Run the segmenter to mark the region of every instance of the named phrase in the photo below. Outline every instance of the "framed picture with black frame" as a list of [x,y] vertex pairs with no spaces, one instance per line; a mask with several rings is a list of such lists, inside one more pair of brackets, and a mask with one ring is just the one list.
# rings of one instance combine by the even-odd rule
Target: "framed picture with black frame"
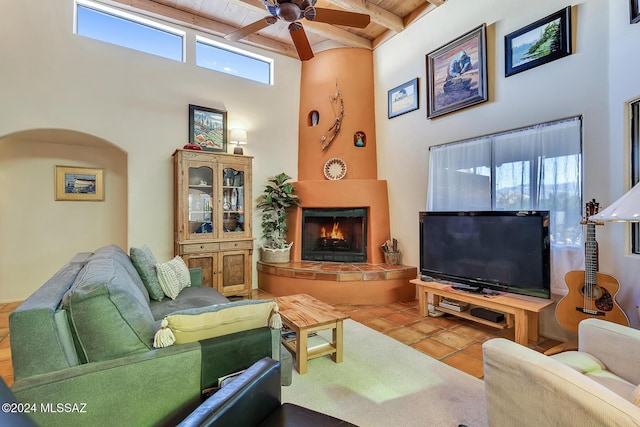
[[509,34],[505,36],[505,78],[513,75],[564,57],[570,55],[572,50],[571,19],[571,6],[567,7]]
[[630,23],[633,24],[638,23],[640,20],[640,11],[639,0],[630,0]]
[[[629,104],[630,128],[631,154],[631,188],[640,182],[640,99],[636,99]],[[631,222],[631,228],[632,246],[631,251],[635,254],[640,254],[640,223],[636,222]]]
[[488,100],[487,81],[486,36],[486,23],[478,27],[426,55],[427,83],[427,118],[432,119]]
[[227,152],[227,113],[226,111],[193,105],[189,104],[189,141],[199,145],[206,151]]
[[392,89],[388,91],[388,119],[419,109],[419,99],[418,78],[416,78]]

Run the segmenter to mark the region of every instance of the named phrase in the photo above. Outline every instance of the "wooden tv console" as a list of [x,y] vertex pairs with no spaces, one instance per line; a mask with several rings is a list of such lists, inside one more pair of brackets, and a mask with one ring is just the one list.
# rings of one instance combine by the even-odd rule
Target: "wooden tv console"
[[[515,327],[515,342],[522,345],[527,346],[529,340],[538,341],[538,313],[554,302],[551,300],[508,293],[489,297],[482,294],[477,294],[454,290],[451,285],[435,282],[426,282],[415,278],[409,282],[417,285],[420,312],[422,316],[428,316],[428,294],[433,295],[433,305],[439,310],[463,318],[501,329]],[[472,306],[477,306],[505,313],[505,321],[496,323],[473,316],[467,311],[459,312],[438,306],[441,297],[468,303]]]

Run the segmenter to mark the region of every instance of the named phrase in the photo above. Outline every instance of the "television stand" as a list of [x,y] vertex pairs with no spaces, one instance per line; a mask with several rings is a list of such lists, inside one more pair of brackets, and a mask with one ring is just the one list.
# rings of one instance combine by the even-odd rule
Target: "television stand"
[[474,293],[478,294],[482,293],[482,288],[478,286],[474,286],[462,284],[450,284],[451,288],[455,290],[470,293]]
[[438,307],[441,311],[486,325],[498,328],[515,327],[515,342],[522,345],[527,346],[529,340],[538,341],[538,313],[552,304],[553,300],[508,293],[493,297],[488,297],[484,294],[480,294],[454,290],[451,285],[435,282],[426,282],[415,278],[409,282],[418,286],[417,287],[420,310],[422,316],[428,316],[428,296],[433,295],[433,305],[437,307],[442,297],[468,303],[473,306],[477,306],[505,313],[506,321],[499,323],[491,322],[471,315],[467,312],[458,312]]

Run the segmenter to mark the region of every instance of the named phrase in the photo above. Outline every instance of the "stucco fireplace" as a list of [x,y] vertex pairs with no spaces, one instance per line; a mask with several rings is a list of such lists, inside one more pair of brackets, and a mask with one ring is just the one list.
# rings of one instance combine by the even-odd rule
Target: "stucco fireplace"
[[[328,50],[317,53],[313,61],[302,62],[297,181],[293,183],[296,193],[300,198],[301,206],[289,209],[287,240],[292,242],[291,262],[280,264],[257,263],[259,287],[276,296],[305,293],[328,303],[379,304],[415,298],[415,286],[408,281],[417,277],[417,267],[385,264],[381,245],[391,237],[387,181],[377,179],[377,165],[373,79],[373,56],[370,50],[349,48]],[[322,148],[328,127],[335,129],[336,115],[344,103],[344,120],[340,119],[339,132],[328,147]],[[326,176],[326,164],[337,159],[345,165],[345,175],[339,180]],[[362,135],[366,136],[366,144],[361,144]],[[308,119],[313,112],[317,120]]]

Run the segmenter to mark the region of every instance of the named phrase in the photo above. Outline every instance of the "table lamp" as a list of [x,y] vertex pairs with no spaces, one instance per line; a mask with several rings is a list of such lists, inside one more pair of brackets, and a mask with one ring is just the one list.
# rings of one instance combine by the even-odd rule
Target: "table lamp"
[[247,135],[246,130],[242,129],[232,129],[230,132],[230,144],[236,144],[233,154],[243,155],[243,149],[240,145],[247,144]]

